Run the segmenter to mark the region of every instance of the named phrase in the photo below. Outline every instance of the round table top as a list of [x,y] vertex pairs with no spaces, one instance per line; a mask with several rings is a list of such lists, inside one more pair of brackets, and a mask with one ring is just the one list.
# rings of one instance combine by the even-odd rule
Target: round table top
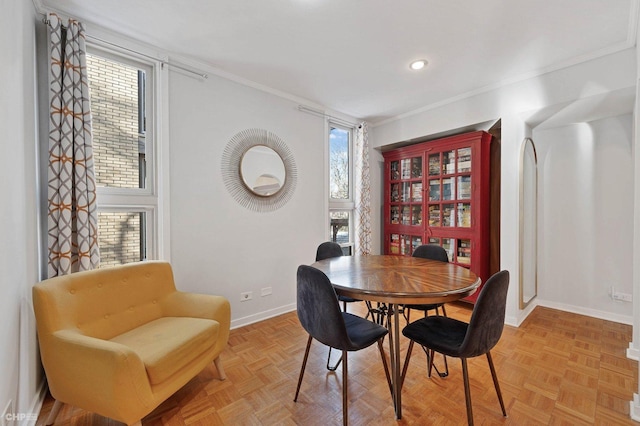
[[315,262],[311,266],[323,271],[328,277],[338,294],[358,299],[389,303],[408,304],[421,304],[444,303],[461,299],[474,293],[482,281],[469,269],[449,263],[415,257],[387,255],[368,255],[366,256],[344,256],[327,259]]

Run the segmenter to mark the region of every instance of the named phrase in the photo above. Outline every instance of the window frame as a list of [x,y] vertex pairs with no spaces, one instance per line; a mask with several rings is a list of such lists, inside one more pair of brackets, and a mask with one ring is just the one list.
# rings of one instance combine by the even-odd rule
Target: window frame
[[[354,182],[354,147],[355,127],[344,125],[328,119],[327,124],[327,165],[326,169],[328,173],[327,179],[328,211],[327,229],[331,230],[331,212],[348,212],[349,241],[346,243],[339,243],[342,248],[348,248],[352,254],[355,253],[355,195],[354,191],[355,187]],[[331,198],[331,130],[335,128],[348,132],[348,154],[349,158],[348,163],[348,198],[344,199]],[[328,230],[328,240],[333,241],[331,233]]]
[[125,188],[98,186],[96,181],[97,213],[145,213],[146,217],[144,229],[145,238],[143,260],[160,259],[169,260],[169,243],[163,236],[169,235],[168,220],[169,203],[168,194],[168,159],[161,155],[162,151],[167,150],[166,141],[161,135],[167,131],[163,126],[167,121],[166,116],[168,111],[162,100],[167,98],[168,86],[162,62],[154,60],[144,53],[136,54],[128,48],[114,48],[110,43],[92,42],[90,38],[87,42],[87,53],[130,66],[145,71],[144,111],[145,127],[145,163],[146,179],[144,188]]

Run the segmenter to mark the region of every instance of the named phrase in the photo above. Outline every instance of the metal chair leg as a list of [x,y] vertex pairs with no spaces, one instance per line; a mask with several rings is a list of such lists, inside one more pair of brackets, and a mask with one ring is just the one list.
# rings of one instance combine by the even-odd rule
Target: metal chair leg
[[393,400],[393,391],[389,367],[383,347],[383,340],[382,338],[377,341],[379,351],[381,356],[386,377],[388,383],[392,398]]
[[312,337],[313,336],[309,335],[307,344],[300,373],[298,382],[295,395],[294,398],[294,402],[297,402],[297,400],[303,377],[305,370],[308,357],[311,343],[312,341]]
[[492,359],[490,352],[487,352],[487,358],[491,372],[494,384],[499,401],[502,411],[504,417],[507,417],[507,415],[501,392],[498,381],[497,376]]
[[444,365],[445,369],[442,373],[434,363],[435,352],[432,350],[422,346],[422,348],[425,353],[427,357],[428,377],[431,377],[431,373],[434,368],[439,377],[444,378],[448,376],[449,374],[448,364],[446,355],[443,355]]
[[347,365],[347,351],[343,349],[341,359],[343,358],[343,365],[342,369],[343,381],[343,388],[342,392],[343,400],[343,425],[346,426],[348,423],[348,381],[347,376],[348,378]]
[[463,374],[463,379],[464,383],[466,404],[468,425],[473,426],[473,416],[471,402],[471,398],[469,380],[468,374],[467,359],[465,358],[461,358]]
[[408,367],[412,352],[415,343],[412,339],[411,341],[410,339],[405,360],[403,367],[402,373],[401,374],[400,389],[403,389],[402,388]]

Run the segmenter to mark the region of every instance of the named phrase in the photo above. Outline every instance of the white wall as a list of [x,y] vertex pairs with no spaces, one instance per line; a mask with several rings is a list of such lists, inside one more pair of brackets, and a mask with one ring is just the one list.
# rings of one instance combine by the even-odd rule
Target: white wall
[[[180,72],[171,72],[169,85],[171,152],[171,258],[178,286],[185,290],[225,295],[232,303],[232,326],[240,325],[294,309],[297,266],[314,262],[317,245],[326,240],[328,234],[325,178],[326,129],[323,118],[299,112],[295,102],[213,75],[206,79],[195,78]],[[221,175],[221,157],[226,144],[236,133],[249,128],[266,129],[278,135],[291,150],[298,170],[298,183],[294,194],[288,203],[274,212],[264,213],[253,212],[239,205],[226,190]],[[253,291],[253,300],[240,302],[240,292]],[[271,296],[261,297],[260,292],[263,287],[273,287]]]
[[613,301],[609,296],[610,287],[614,286],[617,292],[632,293],[633,237],[633,160],[631,155],[632,135],[632,115],[620,116],[544,130],[533,130],[533,137],[538,152],[539,177],[540,215],[538,297],[548,306],[554,306],[631,324],[632,303]]
[[0,208],[0,286],[2,293],[0,300],[0,340],[2,348],[0,352],[0,413],[9,401],[13,401],[13,412],[27,413],[34,409],[41,377],[31,302],[31,287],[38,279],[36,166],[35,59],[35,36],[36,16],[31,2],[3,0],[0,6],[0,50],[2,57],[0,64],[0,79],[2,83],[0,107]]
[[[422,109],[396,119],[377,124],[372,130],[372,150],[396,143],[502,119],[501,163],[502,167],[501,210],[501,268],[511,271],[511,279],[507,310],[507,322],[518,325],[526,315],[526,311],[521,311],[518,306],[519,197],[518,174],[520,147],[524,137],[529,135],[534,121],[538,124],[543,120],[538,116],[543,110],[547,117],[554,112],[571,110],[574,103],[582,104],[582,100],[593,98],[599,99],[610,93],[624,92],[627,88],[634,88],[636,83],[636,49],[632,48],[620,52],[494,89],[472,94],[465,98]],[[372,182],[381,182],[380,171],[372,167]],[[381,196],[372,191],[372,201],[374,206],[382,204]],[[381,215],[373,218],[373,229],[381,229]],[[578,283],[573,290],[579,291]]]

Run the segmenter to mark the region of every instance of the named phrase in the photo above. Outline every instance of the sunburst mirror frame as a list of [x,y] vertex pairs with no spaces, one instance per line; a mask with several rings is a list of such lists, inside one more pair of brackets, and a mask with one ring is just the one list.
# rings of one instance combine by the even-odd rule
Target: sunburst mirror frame
[[[232,137],[226,146],[222,155],[221,166],[224,184],[234,199],[244,207],[257,212],[269,212],[277,210],[288,202],[295,190],[297,182],[297,169],[293,155],[285,143],[276,135],[268,130],[255,128],[241,131]],[[283,161],[285,172],[285,178],[280,190],[269,196],[258,195],[245,185],[241,172],[241,164],[244,154],[254,146],[265,146],[276,152]]]

